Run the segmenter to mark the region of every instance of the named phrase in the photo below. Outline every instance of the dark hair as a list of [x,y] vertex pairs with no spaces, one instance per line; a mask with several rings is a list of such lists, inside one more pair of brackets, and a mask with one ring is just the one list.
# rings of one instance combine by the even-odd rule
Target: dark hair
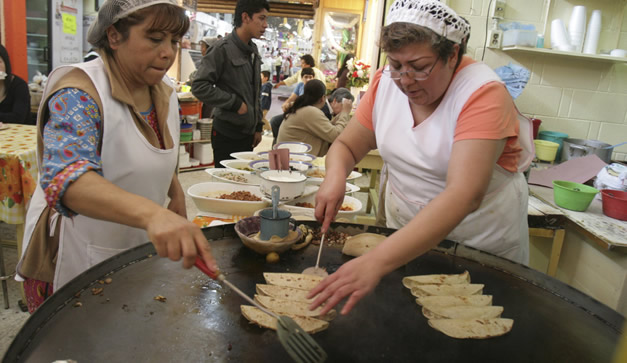
[[296,112],[298,109],[316,104],[326,93],[326,88],[323,82],[319,80],[315,79],[305,84],[303,94],[296,99],[292,105],[285,114],[285,116]]
[[[160,31],[170,33],[182,38],[188,30],[190,25],[189,19],[185,13],[185,9],[169,4],[157,4],[139,10],[116,22],[113,25],[118,32],[122,35],[122,42],[128,39],[131,27],[140,24],[153,14],[152,22],[149,27],[149,31],[159,32]],[[108,37],[104,36],[93,46],[97,48],[103,49],[110,54],[112,54],[112,50],[109,44]]]
[[262,71],[261,70],[261,74],[265,77],[269,79],[270,77],[270,72],[266,70]]
[[4,61],[5,67],[5,73],[7,73],[7,76],[5,80],[5,90],[8,90],[13,79],[11,64],[8,52],[4,46],[0,44],[0,57]]
[[[456,43],[439,35],[429,28],[410,23],[400,22],[395,22],[383,28],[381,34],[379,45],[384,52],[388,53],[399,49],[409,44],[416,43],[429,43],[432,49],[438,56],[441,60],[447,60],[454,52],[454,46]],[[458,58],[455,70],[459,65],[463,56],[466,52],[466,47],[470,34],[459,44]]]
[[315,77],[315,73],[313,69],[314,68],[304,68],[302,69],[301,70],[301,78],[305,75],[310,75]]
[[234,19],[233,21],[236,28],[241,27],[243,23],[242,16],[244,12],[252,19],[253,15],[260,12],[264,9],[270,12],[270,7],[267,0],[238,0],[235,9]]
[[350,53],[346,54],[343,60],[340,68],[339,68],[337,73],[336,76],[337,77],[339,78],[344,70],[347,68],[347,64],[348,60],[353,59],[354,55]]
[[313,67],[315,67],[315,63],[314,58],[309,54],[307,54],[302,56],[301,55],[300,59],[310,66]]
[[344,99],[349,99],[354,102],[354,97],[348,89],[340,87],[341,88],[336,88],[331,94],[329,97],[329,102],[335,101],[340,102]]

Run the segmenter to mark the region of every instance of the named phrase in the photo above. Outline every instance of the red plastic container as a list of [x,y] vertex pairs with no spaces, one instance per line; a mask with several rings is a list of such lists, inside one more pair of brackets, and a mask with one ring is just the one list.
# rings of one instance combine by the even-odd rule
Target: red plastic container
[[603,213],[607,216],[624,221],[627,221],[627,192],[623,191],[607,189],[604,189],[601,191],[602,195],[602,205]]
[[536,139],[538,134],[540,125],[542,122],[541,120],[536,118],[532,118],[531,121],[532,121],[533,131],[533,138]]

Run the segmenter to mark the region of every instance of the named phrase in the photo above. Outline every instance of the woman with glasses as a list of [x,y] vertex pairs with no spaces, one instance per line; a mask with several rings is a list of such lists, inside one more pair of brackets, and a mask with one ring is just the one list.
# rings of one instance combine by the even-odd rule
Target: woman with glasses
[[370,87],[345,131],[333,143],[326,159],[327,175],[316,197],[316,218],[323,223],[322,231],[326,231],[342,203],[345,179],[357,162],[371,150],[377,148],[386,164],[381,187],[387,226],[399,230],[368,253],[345,264],[310,292],[309,297],[317,296],[311,307],[326,303],[321,314],[325,313],[343,299],[349,298],[341,312],[347,314],[360,299],[374,289],[381,277],[428,251],[444,239],[456,241],[524,264],[528,263],[527,185],[522,173],[531,159],[531,133],[526,120],[518,113],[510,96],[498,77],[488,66],[463,56],[470,33],[470,25],[452,10],[436,0],[396,0],[392,6],[381,34],[380,46],[387,53],[388,65],[374,75]]

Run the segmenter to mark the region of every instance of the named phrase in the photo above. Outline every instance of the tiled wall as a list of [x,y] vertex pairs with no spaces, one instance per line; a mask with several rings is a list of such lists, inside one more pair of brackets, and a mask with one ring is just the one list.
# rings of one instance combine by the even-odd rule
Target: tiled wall
[[[564,132],[575,138],[599,140],[611,144],[627,141],[627,63],[588,60],[574,57],[528,53],[516,53],[485,49],[484,61],[494,69],[512,62],[522,65],[531,71],[532,75],[522,95],[515,101],[519,109],[525,114],[542,120],[541,130],[550,130]],[[602,9],[602,30],[599,49],[608,51],[615,48],[627,49],[627,0],[552,0],[549,8],[549,0],[506,0],[505,21],[516,21],[527,24],[534,24],[542,34],[548,7],[548,28],[553,18],[561,18],[567,25],[574,5],[586,5],[589,16],[593,9]],[[448,5],[471,22],[472,29],[468,54],[480,61],[483,55],[489,0],[449,0]],[[614,150],[613,159],[627,161],[627,144]],[[545,46],[550,47],[550,39],[548,33],[545,38]]]

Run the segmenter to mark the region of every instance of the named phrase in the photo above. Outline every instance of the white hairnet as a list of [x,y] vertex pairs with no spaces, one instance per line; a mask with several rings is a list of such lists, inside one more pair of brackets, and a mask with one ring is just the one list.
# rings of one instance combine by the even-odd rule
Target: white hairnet
[[97,18],[91,25],[88,31],[87,39],[90,44],[97,45],[102,38],[106,36],[106,29],[110,26],[114,24],[119,20],[135,12],[144,8],[158,4],[168,4],[178,6],[180,6],[176,0],[106,0],[98,12]]
[[199,41],[205,44],[209,47],[213,45],[218,39],[217,37],[213,37],[205,36]]

